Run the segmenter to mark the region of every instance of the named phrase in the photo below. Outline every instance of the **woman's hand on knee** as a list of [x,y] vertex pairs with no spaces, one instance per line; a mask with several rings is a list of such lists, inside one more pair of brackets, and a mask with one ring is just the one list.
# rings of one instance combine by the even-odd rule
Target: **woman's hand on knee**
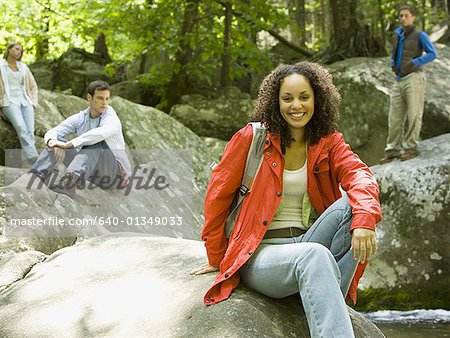
[[205,264],[199,267],[193,269],[190,273],[190,274],[195,275],[199,275],[208,273],[213,272],[219,271],[219,267],[215,267],[210,265],[207,263],[205,263]]
[[351,246],[354,251],[355,260],[359,260],[363,263],[369,260],[370,256],[376,255],[377,246],[375,238],[375,233],[373,230],[365,228],[355,228],[352,233],[352,242]]

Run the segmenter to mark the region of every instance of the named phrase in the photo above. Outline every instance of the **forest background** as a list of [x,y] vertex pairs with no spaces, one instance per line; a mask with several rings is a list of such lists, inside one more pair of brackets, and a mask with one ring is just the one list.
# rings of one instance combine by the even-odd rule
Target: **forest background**
[[[132,62],[139,63],[137,80],[144,86],[154,87],[160,100],[158,108],[167,111],[185,94],[236,85],[245,91],[251,92],[251,79],[265,75],[279,62],[290,62],[301,59],[308,59],[328,63],[352,57],[365,56],[373,57],[384,56],[390,54],[392,32],[397,26],[397,10],[404,2],[375,0],[222,0],[136,0],[132,1],[112,0],[90,0],[84,1],[62,0],[17,0],[13,2],[2,0],[0,4],[0,49],[2,53],[9,41],[20,41],[24,47],[24,59],[26,63],[47,62],[57,59],[71,46],[102,54],[106,61],[105,71],[111,75]],[[450,5],[449,0],[417,0],[408,2],[418,10],[416,24],[429,33],[433,32],[439,36],[439,42],[448,43],[450,35],[448,31]],[[282,58],[273,58],[275,50]]]

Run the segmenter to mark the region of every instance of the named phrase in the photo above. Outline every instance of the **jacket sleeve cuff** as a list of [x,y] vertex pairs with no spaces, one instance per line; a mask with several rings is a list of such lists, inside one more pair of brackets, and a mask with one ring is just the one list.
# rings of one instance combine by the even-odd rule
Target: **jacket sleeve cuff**
[[209,265],[216,267],[219,267],[221,262],[223,258],[223,255],[208,255],[208,261]]
[[350,232],[357,228],[366,228],[375,231],[376,225],[375,227],[376,223],[375,216],[371,214],[365,213],[360,213],[362,214],[358,214],[354,215],[352,223],[350,228]]
[[80,141],[78,137],[75,138],[70,141],[72,144],[74,148],[76,148],[80,146],[81,144],[82,146],[82,142]]

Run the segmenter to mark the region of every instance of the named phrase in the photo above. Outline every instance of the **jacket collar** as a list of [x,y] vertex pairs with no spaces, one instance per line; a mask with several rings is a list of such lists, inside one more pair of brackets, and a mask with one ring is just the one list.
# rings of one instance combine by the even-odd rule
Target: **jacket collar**
[[272,134],[269,132],[268,131],[266,138],[264,149],[265,150],[272,145],[273,145],[278,152],[282,155],[281,146],[281,139],[279,134]]
[[415,27],[415,25],[411,25],[405,29],[402,27],[398,27],[400,28],[395,29],[395,33],[400,37],[404,35],[406,36],[410,34],[414,31]]
[[[18,70],[24,75],[25,75],[25,67],[23,66],[24,64],[20,61],[16,61]],[[8,64],[6,60],[5,59],[1,59],[0,62],[0,66],[3,67],[8,67]]]
[[[328,151],[329,143],[329,139],[331,135],[323,137],[319,141],[319,142],[313,145],[308,145],[308,161],[312,161],[309,163],[316,163],[324,156],[325,156]],[[264,149],[265,150],[272,145],[273,145],[278,152],[282,155],[281,146],[281,139],[279,134],[275,134],[267,133],[266,142]],[[325,155],[321,156],[322,152]]]

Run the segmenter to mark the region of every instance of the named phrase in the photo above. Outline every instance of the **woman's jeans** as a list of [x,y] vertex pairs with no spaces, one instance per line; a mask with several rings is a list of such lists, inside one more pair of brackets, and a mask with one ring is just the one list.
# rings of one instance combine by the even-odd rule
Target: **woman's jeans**
[[4,114],[11,123],[15,129],[19,139],[21,146],[22,150],[21,155],[23,161],[28,159],[32,159],[38,156],[38,153],[35,147],[34,140],[34,109],[32,105],[24,106],[19,106],[11,103],[10,106],[5,106],[1,108]]
[[312,337],[354,337],[352,326],[343,295],[347,293],[358,263],[353,256],[353,252],[350,248],[351,242],[351,235],[349,230],[352,219],[352,213],[346,195],[327,208],[313,225],[305,234],[295,238],[279,238],[263,240],[255,252],[239,271],[243,283],[255,290],[267,296],[274,298],[282,298],[299,292],[300,294]]

